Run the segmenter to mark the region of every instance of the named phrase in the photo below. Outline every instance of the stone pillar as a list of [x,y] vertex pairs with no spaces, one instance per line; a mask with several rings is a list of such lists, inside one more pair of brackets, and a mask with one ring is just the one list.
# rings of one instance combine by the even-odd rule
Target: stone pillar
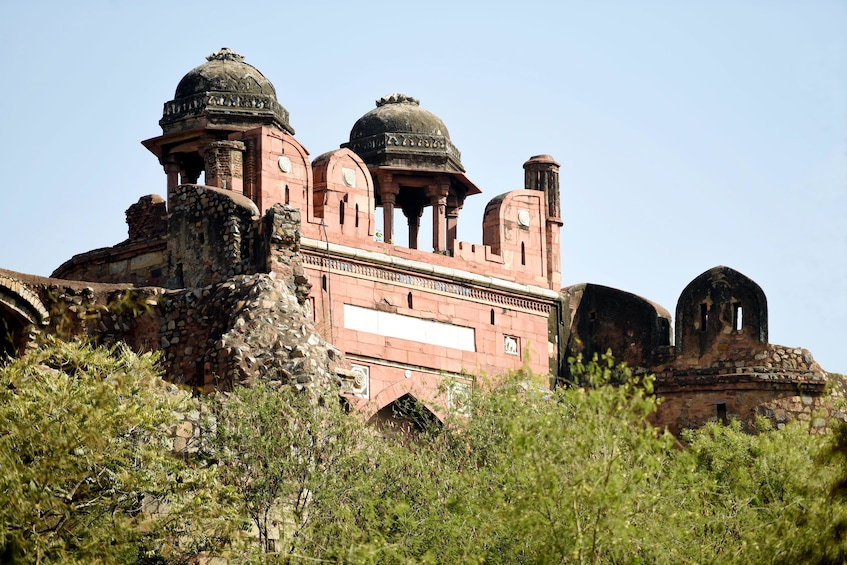
[[166,194],[169,200],[174,189],[179,185],[180,177],[180,166],[175,156],[173,155],[168,155],[163,166],[167,177],[167,190]]
[[438,253],[442,253],[447,250],[446,239],[446,215],[447,199],[449,192],[449,181],[445,182],[441,181],[438,184],[430,185],[427,190],[426,194],[429,198],[432,206],[432,215],[433,227],[432,231],[433,243],[433,252]]
[[384,241],[388,243],[393,243],[394,239],[394,230],[393,221],[396,198],[399,193],[399,186],[393,179],[392,174],[385,174],[380,176],[379,183],[380,194],[383,210],[383,233]]
[[206,178],[206,185],[232,191],[243,194],[243,155],[245,148],[245,143],[238,141],[217,141],[211,143],[204,148],[204,155]]
[[457,236],[457,229],[459,212],[463,205],[464,198],[454,194],[448,196],[446,207],[446,241],[447,249],[452,253],[454,249]]
[[420,219],[423,212],[423,208],[408,209],[404,207],[403,211],[405,216],[407,217],[409,230],[408,235],[408,247],[411,249],[418,249],[418,240],[420,224]]

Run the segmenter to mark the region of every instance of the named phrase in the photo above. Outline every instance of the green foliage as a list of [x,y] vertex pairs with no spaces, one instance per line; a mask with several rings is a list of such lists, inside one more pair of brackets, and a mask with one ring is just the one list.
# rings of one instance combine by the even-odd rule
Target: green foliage
[[[338,397],[316,399],[308,392],[299,392],[291,387],[278,388],[258,383],[250,387],[239,387],[231,393],[218,395],[207,400],[215,432],[209,455],[220,464],[221,480],[237,493],[238,505],[257,529],[257,543],[263,552],[280,552],[284,555],[296,555],[305,541],[306,533],[324,504],[331,507],[344,490],[336,478],[353,446],[353,435],[357,420],[343,413]],[[281,547],[276,547],[272,540],[279,540]]]
[[651,378],[635,376],[608,354],[588,361],[575,360],[571,373],[580,384],[553,391],[538,386],[539,379],[521,370],[498,381],[496,387],[478,386],[467,398],[467,417],[452,417],[417,434],[368,426],[358,414],[346,414],[335,398],[260,384],[205,399],[201,408],[209,417],[201,455],[183,458],[171,456],[169,432],[190,399],[157,379],[152,355],[137,356],[124,349],[93,349],[84,345],[54,343],[0,369],[0,552],[0,560],[33,563],[183,563],[204,552],[225,557],[232,563],[282,563],[327,562],[372,564],[449,563],[844,563],[847,556],[847,428],[836,427],[829,436],[813,436],[799,422],[774,431],[763,421],[756,436],[743,433],[738,425],[711,424],[685,435],[685,446],[648,423],[659,401],[651,393]]
[[[162,381],[154,370],[155,355],[136,355],[123,346],[112,350],[56,341],[0,368],[0,548],[7,561],[26,563],[131,563],[157,554],[160,558],[180,558],[173,537],[179,535],[186,546],[192,545],[192,529],[184,519],[186,515],[198,516],[198,507],[210,499],[208,470],[192,470],[170,454],[169,427],[175,423],[178,411],[186,409],[187,397]],[[169,509],[165,514],[142,512],[155,504]],[[214,531],[211,521],[203,531]]]

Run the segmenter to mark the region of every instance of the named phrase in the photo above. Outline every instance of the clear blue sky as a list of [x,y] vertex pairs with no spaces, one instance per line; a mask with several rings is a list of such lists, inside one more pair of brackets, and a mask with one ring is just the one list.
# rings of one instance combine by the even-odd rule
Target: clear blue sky
[[0,202],[0,267],[46,276],[73,254],[117,243],[127,238],[124,211],[142,195],[165,192],[165,173],[139,141],[158,135],[162,104],[172,98],[179,78],[223,45],[241,53],[273,82],[299,139],[314,157],[346,141],[352,124],[381,96],[395,91],[411,95],[446,122],[469,175],[484,191],[467,202],[460,218],[459,239],[480,243],[482,211],[490,197],[522,186],[522,163],[533,154],[550,153],[561,163],[563,284],[592,282],[624,289],[654,300],[674,313],[677,297],[690,280],[714,265],[730,265],[758,282],[769,298],[770,342],[810,349],[826,370],[847,372],[847,4],[842,0],[579,1],[521,2],[383,2],[176,1],[49,2],[0,0],[0,33],[3,111],[0,162],[4,174]]

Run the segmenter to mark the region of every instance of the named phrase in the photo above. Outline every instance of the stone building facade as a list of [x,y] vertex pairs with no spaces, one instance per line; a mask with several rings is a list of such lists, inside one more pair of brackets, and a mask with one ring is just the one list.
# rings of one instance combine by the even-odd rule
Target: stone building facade
[[[310,387],[338,383],[351,402],[377,419],[390,417],[410,397],[422,402],[441,417],[480,373],[495,376],[523,366],[558,383],[568,382],[568,359],[579,353],[588,355],[609,349],[638,370],[658,373],[657,389],[666,399],[657,421],[674,430],[715,418],[748,417],[753,413],[777,418],[785,398],[822,398],[825,375],[807,352],[767,344],[767,307],[761,288],[724,266],[705,272],[682,291],[673,346],[671,315],[661,307],[623,291],[587,284],[561,289],[559,164],[548,155],[533,156],[524,165],[524,186],[490,199],[482,219],[482,243],[457,240],[458,219],[466,199],[482,192],[467,175],[444,122],[409,95],[391,94],[353,124],[348,141],[312,160],[297,139],[271,82],[234,52],[223,48],[184,76],[163,109],[160,135],[142,142],[163,167],[165,196],[145,196],[127,210],[129,238],[118,245],[74,256],[45,279],[0,270],[0,312],[13,337],[3,346],[11,353],[26,345],[29,328],[85,333],[107,342],[123,339],[137,348],[161,350],[170,378],[203,390],[261,377]],[[432,242],[420,240],[423,218],[431,223]],[[394,244],[403,229],[408,245]]]

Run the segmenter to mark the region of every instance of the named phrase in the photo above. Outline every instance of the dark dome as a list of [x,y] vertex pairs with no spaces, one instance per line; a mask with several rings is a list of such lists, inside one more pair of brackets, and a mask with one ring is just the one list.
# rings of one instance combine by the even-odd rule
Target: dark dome
[[392,94],[376,100],[376,108],[368,112],[355,123],[350,133],[349,142],[342,145],[353,150],[370,166],[405,166],[463,171],[459,152],[450,140],[449,133],[443,121],[432,113],[420,107],[418,99],[401,94]]
[[212,91],[225,92],[250,93],[259,94],[276,98],[276,92],[274,86],[258,69],[244,62],[244,57],[225,47],[207,57],[207,62],[193,69],[183,77],[176,89],[175,98],[180,98]]
[[350,141],[382,133],[405,133],[435,135],[442,136],[449,139],[449,133],[443,121],[435,115],[420,107],[418,99],[400,94],[391,94],[376,101],[376,108],[367,113],[358,120],[353,127],[350,134]]
[[178,84],[174,100],[166,103],[160,124],[165,132],[196,127],[197,118],[204,117],[216,124],[222,125],[245,126],[272,125],[293,133],[288,121],[288,112],[278,103],[274,86],[258,69],[244,62],[244,57],[227,48],[223,48],[207,57],[207,62],[189,71]]

